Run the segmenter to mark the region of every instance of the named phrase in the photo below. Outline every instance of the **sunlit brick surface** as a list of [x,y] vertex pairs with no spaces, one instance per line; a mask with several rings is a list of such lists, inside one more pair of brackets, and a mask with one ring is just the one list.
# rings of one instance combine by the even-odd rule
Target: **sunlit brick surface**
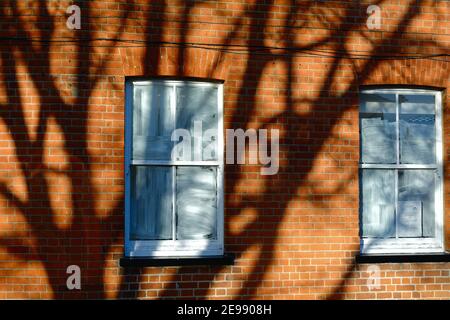
[[[430,86],[442,89],[449,88],[449,58],[390,59],[394,56],[420,56],[448,53],[450,42],[450,9],[448,1],[378,1],[382,17],[380,30],[369,30],[366,25],[368,1],[173,1],[75,1],[81,7],[81,30],[68,30],[66,9],[73,1],[28,0],[24,1],[3,1],[0,10],[0,236],[0,298],[214,298],[295,299],[450,298],[450,263],[402,263],[380,264],[380,287],[369,291],[367,265],[356,265],[354,256],[359,253],[358,180],[359,139],[358,126],[358,91],[360,85],[379,84]],[[224,79],[224,128],[280,129],[280,169],[277,175],[261,176],[259,165],[226,165],[225,173],[225,251],[236,254],[235,265],[219,267],[156,267],[129,269],[118,267],[123,254],[124,184],[124,85],[126,76],[153,76],[158,75]],[[448,135],[450,120],[447,110],[448,90],[443,100],[444,170],[448,168]],[[81,267],[81,290],[68,290],[66,268],[73,264]],[[450,242],[450,214],[444,210],[446,243]],[[220,52],[207,44],[237,45]],[[447,183],[444,207],[449,208]],[[203,43],[179,47],[176,43]]]

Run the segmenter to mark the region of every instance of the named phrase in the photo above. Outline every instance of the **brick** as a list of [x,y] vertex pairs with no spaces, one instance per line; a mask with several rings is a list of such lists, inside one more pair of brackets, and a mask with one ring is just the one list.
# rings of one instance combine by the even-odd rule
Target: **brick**
[[[365,10],[356,10],[352,1],[321,1],[308,8],[284,0],[251,4],[243,0],[193,2],[185,17],[185,8],[177,1],[136,0],[131,3],[94,0],[82,7],[82,15],[89,6],[89,16],[83,16],[81,32],[66,29],[64,11],[71,1],[46,1],[49,18],[32,2],[10,2],[4,5],[0,21],[0,37],[10,37],[26,34],[30,37],[52,36],[56,39],[84,35],[142,41],[137,45],[125,47],[124,42],[91,42],[89,47],[67,42],[49,45],[3,40],[0,44],[0,231],[3,240],[0,246],[0,299],[95,299],[99,297],[153,299],[163,298],[360,299],[449,299],[450,263],[408,264],[379,264],[382,276],[380,290],[368,290],[366,266],[355,265],[354,257],[359,251],[359,203],[358,170],[359,150],[358,87],[362,85],[416,85],[444,89],[443,131],[450,132],[448,109],[449,63],[444,57],[433,59],[339,59],[331,56],[331,50],[348,50],[349,54],[404,55],[441,54],[449,44],[448,4],[437,1],[424,2],[403,26],[396,25],[407,12],[410,0],[383,1],[383,22],[380,31],[367,31]],[[211,78],[224,80],[224,128],[276,128],[280,130],[280,173],[275,176],[260,176],[260,165],[227,165],[225,169],[225,249],[237,255],[233,267],[160,267],[122,269],[118,263],[123,251],[124,149],[124,83],[127,76],[162,76]],[[67,265],[82,265],[82,291],[70,293],[65,286]],[[211,44],[230,44],[243,46],[220,52],[207,45],[179,48],[145,43],[164,41]],[[450,203],[444,202],[446,244],[450,244]],[[444,171],[448,172],[450,151],[447,133],[444,137]],[[318,50],[307,52],[274,49],[285,45]],[[285,27],[291,14],[296,27]],[[449,192],[447,174],[444,181],[446,199]],[[273,46],[259,52],[254,46]],[[362,8],[371,3],[362,0]],[[400,27],[402,34],[393,33]]]

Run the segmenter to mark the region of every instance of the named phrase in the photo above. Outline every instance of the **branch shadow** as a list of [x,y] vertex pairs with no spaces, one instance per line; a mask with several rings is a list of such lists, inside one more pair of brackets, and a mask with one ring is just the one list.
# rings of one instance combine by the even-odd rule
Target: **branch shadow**
[[[73,80],[75,96],[68,103],[51,70],[51,45],[43,43],[39,45],[31,41],[32,34],[23,27],[4,31],[10,36],[21,36],[26,40],[0,44],[0,69],[4,78],[7,102],[0,106],[0,115],[11,135],[21,174],[25,179],[27,200],[20,199],[5,183],[0,183],[0,193],[30,226],[28,237],[37,241],[33,246],[22,240],[23,234],[14,234],[0,239],[0,246],[20,262],[39,261],[44,267],[54,298],[107,298],[104,273],[107,266],[107,257],[111,247],[121,241],[123,234],[116,226],[122,226],[123,201],[118,201],[104,218],[95,215],[96,201],[92,162],[93,158],[89,151],[88,138],[89,102],[113,50],[109,51],[98,64],[94,63],[95,46],[93,29],[89,27],[75,33],[77,38],[75,76]],[[357,100],[359,85],[372,74],[381,60],[365,59],[349,85],[342,91],[335,90],[340,66],[345,63],[352,63],[346,44],[354,31],[349,25],[355,24],[354,11],[365,11],[365,6],[356,1],[346,3],[339,25],[321,40],[301,47],[296,44],[296,32],[307,26],[307,22],[296,28],[296,18],[300,10],[320,9],[316,1],[289,1],[293,8],[283,19],[283,45],[291,49],[278,53],[264,48],[270,39],[265,34],[270,22],[269,13],[273,12],[276,2],[271,0],[251,5],[239,16],[223,44],[231,44],[246,18],[250,20],[247,44],[248,57],[245,62],[243,77],[236,100],[240,104],[231,117],[230,123],[237,128],[248,128],[259,108],[257,89],[271,63],[280,62],[286,67],[286,84],[284,89],[284,110],[260,123],[261,128],[281,127],[280,146],[284,161],[280,163],[279,174],[264,177],[262,194],[247,194],[236,201],[233,194],[250,169],[245,167],[227,166],[225,172],[226,189],[225,194],[225,245],[239,261],[252,246],[257,246],[259,251],[253,266],[235,291],[234,299],[256,298],[265,295],[259,289],[270,267],[276,263],[276,245],[281,233],[280,229],[291,203],[305,184],[313,168],[313,160],[318,158],[339,119]],[[45,138],[51,118],[62,129],[63,147],[68,157],[68,166],[57,172],[69,179],[72,192],[69,199],[72,205],[71,228],[61,229],[54,220],[59,210],[52,206],[50,188],[47,173],[53,170],[45,164]],[[328,44],[343,55],[328,58],[331,62],[318,91],[318,96],[308,101],[312,111],[305,113],[296,112],[296,56]],[[159,298],[189,297],[200,299],[207,299],[211,284],[228,266],[204,267],[181,267],[176,270],[159,294]],[[163,63],[161,59],[165,28],[165,17],[169,7],[166,2],[148,1],[149,7],[145,33],[146,45],[143,58],[144,74],[159,74]],[[26,118],[24,97],[17,93],[21,81],[18,74],[19,63],[14,56],[20,57],[39,95],[39,112],[35,139],[30,135]],[[383,54],[386,46],[402,36],[418,12],[417,8],[424,1],[413,1],[392,33],[374,47],[370,55],[374,57]],[[118,292],[118,298],[138,298],[144,269],[123,267]],[[37,26],[41,38],[53,39],[55,30],[54,16],[49,13],[46,0],[37,0]],[[81,265],[85,285],[81,293],[67,291],[65,268],[72,264]],[[188,37],[190,13],[200,1],[184,1],[183,18],[180,28],[180,43],[185,43]],[[353,261],[338,285],[324,299],[344,298],[345,286],[358,266]],[[232,231],[231,220],[247,209],[255,210],[257,216],[240,231]],[[127,2],[122,9],[119,28],[111,42],[115,46],[124,32],[130,12],[135,11],[134,2]],[[317,112],[331,101],[349,101],[349,107],[339,107],[327,122],[317,117]],[[313,143],[308,148],[309,157],[299,166],[290,164],[290,160],[297,158],[299,145],[295,141],[299,137]],[[181,47],[178,51],[178,76],[185,75],[186,50]],[[303,124],[311,128],[320,127],[323,134],[310,138],[302,129]],[[201,278],[196,289],[180,287],[186,277],[194,281]],[[8,1],[14,17],[23,18],[16,2]],[[3,9],[1,13],[3,24],[14,23],[12,16]],[[347,184],[356,179],[350,175],[348,179],[335,187],[335,193],[346,188]],[[90,2],[80,2],[84,15],[88,17],[91,11]],[[220,67],[220,58],[214,64],[209,73]],[[292,191],[286,195],[286,185]],[[328,21],[318,21],[326,26]],[[362,26],[366,21],[357,21]]]

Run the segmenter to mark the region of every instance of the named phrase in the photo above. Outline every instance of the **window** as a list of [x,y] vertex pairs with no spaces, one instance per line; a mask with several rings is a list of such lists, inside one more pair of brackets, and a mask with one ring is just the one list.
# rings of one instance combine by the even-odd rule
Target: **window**
[[443,252],[443,244],[442,146],[441,117],[441,92],[428,90],[384,89],[377,90],[363,90],[360,96],[360,198],[361,247],[362,253],[404,253]]
[[222,85],[218,83],[192,81],[180,81],[156,79],[148,81],[127,81],[126,86],[126,102],[125,173],[126,177],[125,224],[125,255],[130,256],[207,256],[223,254],[223,159]]

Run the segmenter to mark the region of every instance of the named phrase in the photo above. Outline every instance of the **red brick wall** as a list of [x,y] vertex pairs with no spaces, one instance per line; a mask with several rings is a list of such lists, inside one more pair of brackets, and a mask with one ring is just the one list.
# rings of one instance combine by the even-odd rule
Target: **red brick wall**
[[[381,288],[372,291],[367,287],[368,265],[356,265],[354,256],[359,252],[358,219],[358,87],[366,84],[425,85],[445,89],[449,87],[449,58],[391,59],[382,56],[420,56],[449,53],[450,13],[448,1],[398,0],[374,1],[381,7],[381,30],[368,30],[366,9],[373,1],[295,1],[282,0],[254,1],[231,0],[223,1],[82,1],[28,0],[23,1],[4,1],[0,9],[0,258],[0,298],[158,298],[162,297],[319,299],[336,298],[450,298],[450,263],[405,263],[381,264]],[[225,128],[280,129],[280,172],[273,176],[261,176],[257,165],[226,165],[225,198],[225,251],[237,254],[234,266],[121,268],[118,263],[123,251],[124,84],[126,76],[152,76],[157,75],[188,76],[224,79]],[[71,3],[81,6],[81,30],[68,30],[66,9]],[[73,263],[81,268],[81,290],[68,290],[66,268]],[[450,118],[444,101],[444,149],[445,173],[448,168]],[[226,52],[200,46],[181,47],[175,43],[236,44]],[[450,215],[445,211],[446,243],[450,243]],[[449,187],[445,184],[445,209],[449,207]]]

